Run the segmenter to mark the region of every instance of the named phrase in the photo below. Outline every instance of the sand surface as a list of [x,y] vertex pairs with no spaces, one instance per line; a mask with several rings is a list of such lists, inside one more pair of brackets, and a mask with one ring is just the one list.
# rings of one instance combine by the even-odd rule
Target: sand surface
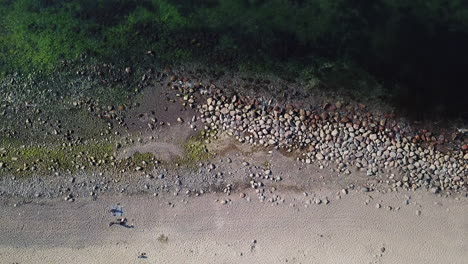
[[[281,194],[286,201],[277,205],[258,201],[254,190],[246,192],[247,196],[241,199],[238,194],[210,194],[198,197],[175,196],[155,197],[146,195],[136,196],[102,196],[95,201],[82,199],[72,203],[61,200],[38,200],[15,208],[5,201],[0,207],[1,214],[0,229],[0,263],[7,263],[461,263],[467,263],[468,255],[468,199],[464,197],[458,199],[439,197],[424,191],[397,193],[365,193],[353,191],[336,201],[336,191],[314,192],[317,197],[329,197],[330,204],[306,204],[312,198],[296,192],[286,191]],[[109,212],[110,207],[118,202],[123,205],[125,215],[134,228],[126,228],[119,226],[108,227],[108,222],[115,219]],[[231,199],[227,204],[221,204],[217,199]],[[136,258],[142,252],[146,253],[147,259]],[[409,196],[409,205],[404,204]],[[381,204],[381,208],[376,208],[377,203]],[[419,210],[421,215],[415,213]]]

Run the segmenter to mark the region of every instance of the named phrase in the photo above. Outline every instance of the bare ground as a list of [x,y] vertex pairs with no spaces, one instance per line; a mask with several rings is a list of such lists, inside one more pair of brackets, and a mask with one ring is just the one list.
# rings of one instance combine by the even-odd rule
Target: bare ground
[[[275,206],[257,201],[254,192],[248,191],[246,198],[240,198],[237,194],[229,196],[231,202],[224,205],[214,200],[227,199],[226,195],[214,194],[190,198],[183,197],[111,196],[102,197],[96,201],[82,200],[72,204],[62,201],[39,201],[19,207],[1,205],[2,217],[0,228],[0,258],[3,263],[464,263],[468,257],[468,221],[466,214],[468,207],[467,197],[460,200],[442,198],[422,191],[411,193],[371,193],[352,192],[339,200],[331,199],[329,204],[312,204],[305,207],[309,198],[295,192],[287,191],[281,192],[286,202]],[[114,219],[108,211],[118,201],[124,206],[124,213],[135,228],[107,227],[108,222]],[[321,196],[334,195],[329,191],[317,191],[314,195]],[[136,258],[141,251],[147,254],[146,260]],[[409,205],[405,205],[406,196],[411,196]],[[383,207],[376,209],[377,202]],[[387,210],[386,206],[392,206],[392,210]],[[415,214],[418,209],[422,215]],[[371,200],[366,206],[365,200]]]

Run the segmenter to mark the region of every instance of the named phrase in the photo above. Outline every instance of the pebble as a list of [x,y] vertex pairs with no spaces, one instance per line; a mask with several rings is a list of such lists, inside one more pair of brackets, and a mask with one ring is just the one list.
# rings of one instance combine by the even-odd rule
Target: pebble
[[338,130],[336,129],[334,129],[331,133],[332,136],[335,137],[339,134]]
[[323,160],[324,158],[324,157],[321,153],[317,153],[315,157],[319,160]]

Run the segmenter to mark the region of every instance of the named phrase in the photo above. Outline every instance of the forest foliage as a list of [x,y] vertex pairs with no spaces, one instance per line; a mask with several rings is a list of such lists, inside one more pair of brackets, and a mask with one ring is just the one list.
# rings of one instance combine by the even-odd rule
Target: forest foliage
[[51,72],[60,60],[77,58],[82,54],[90,54],[103,61],[134,61],[148,50],[152,50],[160,60],[175,62],[202,61],[222,64],[228,62],[229,66],[251,71],[279,72],[304,77],[321,74],[326,65],[353,65],[370,73],[390,87],[396,83],[407,85],[407,95],[411,98],[420,93],[456,104],[464,103],[454,93],[465,92],[468,88],[464,79],[468,65],[468,2],[463,0],[384,0],[370,1],[336,0],[74,0],[0,0],[0,73],[10,73],[16,71],[26,72],[35,70]]

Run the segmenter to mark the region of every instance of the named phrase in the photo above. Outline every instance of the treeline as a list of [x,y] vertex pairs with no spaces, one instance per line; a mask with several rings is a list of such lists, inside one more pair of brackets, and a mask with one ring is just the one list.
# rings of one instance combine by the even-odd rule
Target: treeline
[[[458,116],[466,114],[468,59],[468,0],[380,0],[374,1],[340,0],[134,0],[1,0],[0,5],[0,72],[41,70],[45,72],[50,71],[61,59],[74,59],[84,53],[103,60],[135,61],[147,50],[152,50],[159,59],[167,61],[205,61],[245,70],[273,72],[294,77],[320,76],[340,65],[345,65],[366,70],[387,86],[390,93],[399,93],[402,105],[429,112],[436,110]],[[325,64],[333,67],[321,67]]]

